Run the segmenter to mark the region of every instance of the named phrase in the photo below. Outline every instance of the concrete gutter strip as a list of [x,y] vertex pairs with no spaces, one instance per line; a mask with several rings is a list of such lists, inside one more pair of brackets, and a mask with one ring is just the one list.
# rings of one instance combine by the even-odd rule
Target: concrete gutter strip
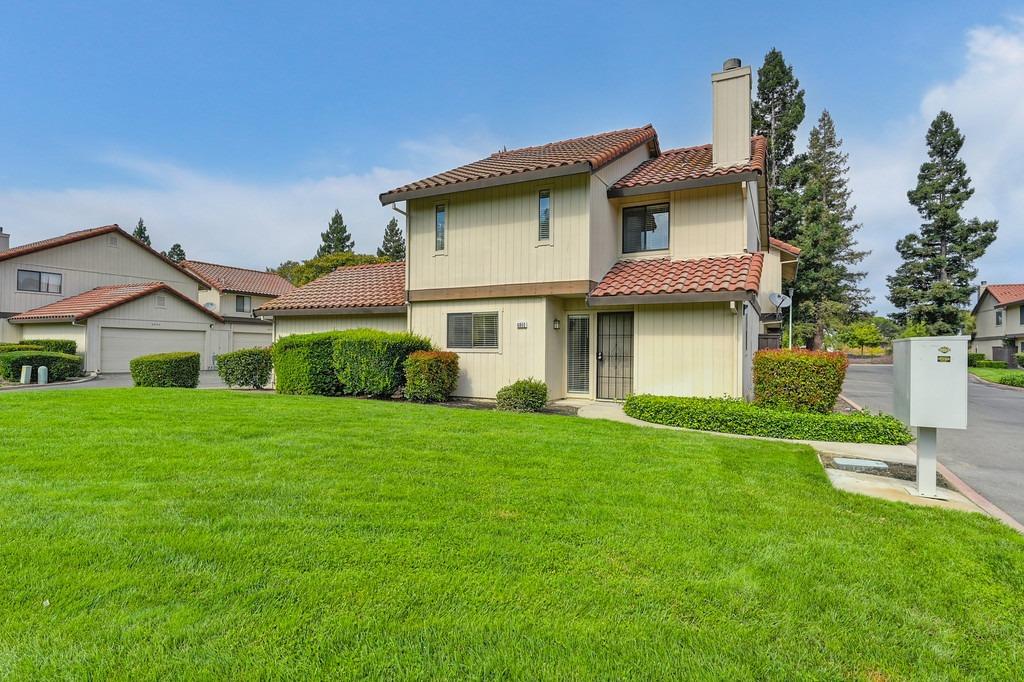
[[21,390],[36,388],[44,388],[50,386],[65,386],[84,383],[95,380],[98,376],[97,372],[93,372],[81,377],[73,380],[49,383],[41,385],[37,383],[23,384],[19,384],[7,386],[0,386],[0,391]]

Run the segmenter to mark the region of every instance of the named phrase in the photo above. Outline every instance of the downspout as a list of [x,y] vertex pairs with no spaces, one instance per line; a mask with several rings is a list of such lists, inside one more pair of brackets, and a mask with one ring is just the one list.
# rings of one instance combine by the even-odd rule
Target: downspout
[[734,374],[734,388],[735,392],[738,397],[744,397],[743,392],[743,374],[744,352],[744,335],[745,331],[744,326],[743,303],[741,302],[738,310],[736,301],[730,301],[730,310],[736,319],[737,329],[737,362]]

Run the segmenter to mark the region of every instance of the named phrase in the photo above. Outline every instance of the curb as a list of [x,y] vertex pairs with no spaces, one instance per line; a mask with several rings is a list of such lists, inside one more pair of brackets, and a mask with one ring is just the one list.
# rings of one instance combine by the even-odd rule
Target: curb
[[1018,387],[991,381],[969,372],[969,379],[975,382],[992,386],[1002,389],[1007,389],[1017,391],[1024,391],[1024,387]]
[[27,390],[37,388],[44,388],[52,386],[59,386],[61,387],[89,382],[94,380],[99,376],[95,371],[85,376],[74,380],[50,383],[41,385],[36,383],[28,384],[20,384],[9,386],[4,386],[0,387],[0,391],[23,390]]
[[[1019,533],[1024,534],[1024,525],[1019,522],[970,486],[941,462],[937,462],[937,468],[940,474],[948,481],[962,494],[986,513]],[[840,398],[856,409],[863,409],[855,402],[840,394]]]

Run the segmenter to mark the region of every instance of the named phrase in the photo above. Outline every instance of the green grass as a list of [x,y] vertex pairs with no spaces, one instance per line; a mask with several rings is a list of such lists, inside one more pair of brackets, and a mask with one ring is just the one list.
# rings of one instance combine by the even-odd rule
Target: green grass
[[835,491],[809,448],[544,415],[521,415],[361,400],[169,389],[22,392],[0,396],[0,677],[126,679],[245,677],[775,679],[1015,678],[1024,665],[1024,539],[987,517],[900,505]]
[[969,367],[968,371],[981,378],[993,382],[998,383],[1001,378],[1005,376],[1024,376],[1024,370],[1016,369],[1001,369],[989,368]]

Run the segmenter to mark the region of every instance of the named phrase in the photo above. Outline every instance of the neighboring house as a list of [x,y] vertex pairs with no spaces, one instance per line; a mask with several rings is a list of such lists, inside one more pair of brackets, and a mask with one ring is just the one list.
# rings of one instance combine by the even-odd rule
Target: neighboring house
[[144,354],[173,351],[199,351],[203,368],[212,368],[216,355],[231,350],[233,325],[216,312],[199,304],[200,295],[211,287],[206,281],[176,264],[115,225],[78,231],[11,248],[8,234],[0,234],[0,342],[15,342],[41,338],[63,338],[75,340],[87,371],[116,372],[128,371],[130,359]]
[[987,359],[1012,361],[1012,355],[1016,352],[1024,352],[1024,284],[997,284],[987,285],[983,283],[979,293],[978,301],[972,311],[975,317],[975,330],[972,340],[973,352],[985,354]]
[[271,322],[255,316],[253,311],[277,297],[296,289],[288,280],[274,273],[197,261],[186,260],[179,263],[183,268],[207,284],[208,288],[199,292],[198,301],[206,308],[222,316],[231,326],[230,350],[268,346],[273,342],[273,330]]
[[[394,327],[402,305],[407,306],[407,328],[460,355],[459,396],[493,397],[500,387],[524,377],[544,379],[553,398],[572,396],[618,400],[633,392],[678,395],[751,396],[752,353],[776,333],[782,317],[766,297],[782,290],[782,276],[793,277],[798,248],[769,239],[766,210],[765,139],[751,136],[751,71],[734,60],[712,77],[713,143],[701,146],[661,151],[656,130],[650,125],[493,154],[489,157],[381,194],[382,205],[405,202],[408,254],[402,275],[405,297],[380,294],[381,276],[386,271],[387,289],[397,291],[399,265],[344,268],[257,310],[258,314],[275,316],[276,335],[348,326]],[[295,305],[309,290],[306,306]]]

